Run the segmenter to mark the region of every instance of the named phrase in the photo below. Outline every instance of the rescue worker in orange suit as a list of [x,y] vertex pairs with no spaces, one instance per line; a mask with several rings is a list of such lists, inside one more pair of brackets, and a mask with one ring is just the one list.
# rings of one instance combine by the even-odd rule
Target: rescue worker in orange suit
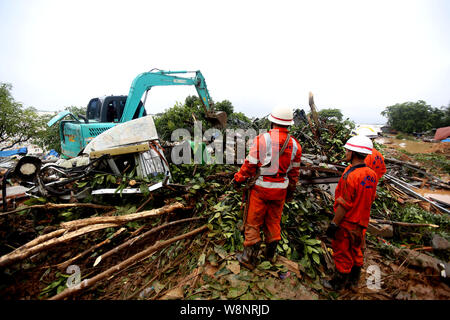
[[[386,172],[386,167],[383,155],[377,150],[374,148],[372,148],[372,153],[366,157],[365,162],[368,167],[374,170],[377,176],[377,180],[378,182],[381,178]],[[378,135],[374,132],[371,130],[367,128],[362,128],[357,131],[357,135],[362,135],[367,137],[373,141]]]
[[355,288],[358,284],[363,264],[363,252],[365,245],[365,232],[369,222],[371,205],[375,198],[377,180],[376,173],[365,164],[365,158],[372,153],[373,145],[371,140],[365,136],[356,136],[349,139],[344,146],[346,150],[345,158],[350,164],[345,170],[339,181],[335,192],[334,217],[326,232],[327,236],[332,239],[333,258],[336,266],[336,271],[332,279],[323,281],[324,287],[333,290],[339,291],[345,287]]
[[271,123],[271,131],[259,135],[254,139],[248,155],[240,169],[234,176],[233,183],[237,189],[249,179],[258,177],[250,190],[250,196],[248,200],[248,212],[244,224],[244,250],[236,256],[240,263],[250,268],[254,267],[261,244],[260,228],[262,227],[264,232],[266,245],[265,258],[270,261],[274,261],[277,245],[281,237],[281,228],[280,224],[284,203],[292,199],[299,178],[301,155],[302,150],[298,141],[289,135],[288,127],[294,123],[292,108],[278,107],[273,109],[268,118]]

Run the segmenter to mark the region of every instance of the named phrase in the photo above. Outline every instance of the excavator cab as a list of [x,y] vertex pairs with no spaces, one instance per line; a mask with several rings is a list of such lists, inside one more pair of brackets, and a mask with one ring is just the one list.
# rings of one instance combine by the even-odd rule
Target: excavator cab
[[[111,122],[118,122],[121,118],[126,104],[127,96],[122,95],[120,96],[107,96],[99,98],[94,98],[89,101],[86,112],[87,118],[89,121],[104,122],[102,123]],[[132,119],[138,118],[141,108],[144,108],[143,116],[146,116],[146,112],[144,107],[142,101],[140,101],[137,109]]]

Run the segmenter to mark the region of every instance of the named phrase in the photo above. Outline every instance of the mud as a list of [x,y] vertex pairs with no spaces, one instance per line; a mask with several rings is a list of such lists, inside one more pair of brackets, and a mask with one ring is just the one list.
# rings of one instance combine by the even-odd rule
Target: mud
[[417,153],[431,153],[436,152],[442,150],[446,150],[446,148],[450,148],[450,143],[438,143],[426,142],[419,140],[414,140],[398,139],[391,136],[386,137],[378,138],[377,137],[376,142],[394,148],[404,150],[410,153],[416,154]]
[[450,206],[450,190],[437,189],[435,190],[424,188],[414,188],[414,190],[423,196],[431,200],[438,200],[446,203]]

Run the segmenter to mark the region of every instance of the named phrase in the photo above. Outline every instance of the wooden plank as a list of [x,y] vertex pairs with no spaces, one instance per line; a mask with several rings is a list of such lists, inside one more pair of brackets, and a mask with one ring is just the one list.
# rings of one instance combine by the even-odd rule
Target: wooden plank
[[108,154],[112,156],[133,153],[141,152],[151,150],[147,142],[143,144],[128,146],[126,146],[108,149],[96,151],[94,151],[90,153],[90,157],[91,159],[100,157],[103,155]]
[[324,177],[308,179],[300,179],[299,182],[301,184],[325,184],[338,183],[338,182],[341,177],[339,176],[335,176],[337,177]]

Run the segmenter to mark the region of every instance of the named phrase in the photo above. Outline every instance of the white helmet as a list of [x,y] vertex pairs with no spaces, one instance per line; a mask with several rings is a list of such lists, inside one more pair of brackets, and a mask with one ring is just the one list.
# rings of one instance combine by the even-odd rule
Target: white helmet
[[290,125],[294,124],[293,117],[293,112],[292,108],[282,106],[280,107],[275,107],[272,111],[272,113],[268,116],[268,120],[274,123],[286,126],[290,126]]
[[378,137],[377,133],[372,129],[367,127],[361,127],[356,130],[356,135],[360,135],[365,136],[369,138],[374,138]]
[[359,135],[352,137],[348,140],[344,146],[344,148],[353,151],[364,154],[372,154],[373,144],[371,140],[368,137],[360,135]]

